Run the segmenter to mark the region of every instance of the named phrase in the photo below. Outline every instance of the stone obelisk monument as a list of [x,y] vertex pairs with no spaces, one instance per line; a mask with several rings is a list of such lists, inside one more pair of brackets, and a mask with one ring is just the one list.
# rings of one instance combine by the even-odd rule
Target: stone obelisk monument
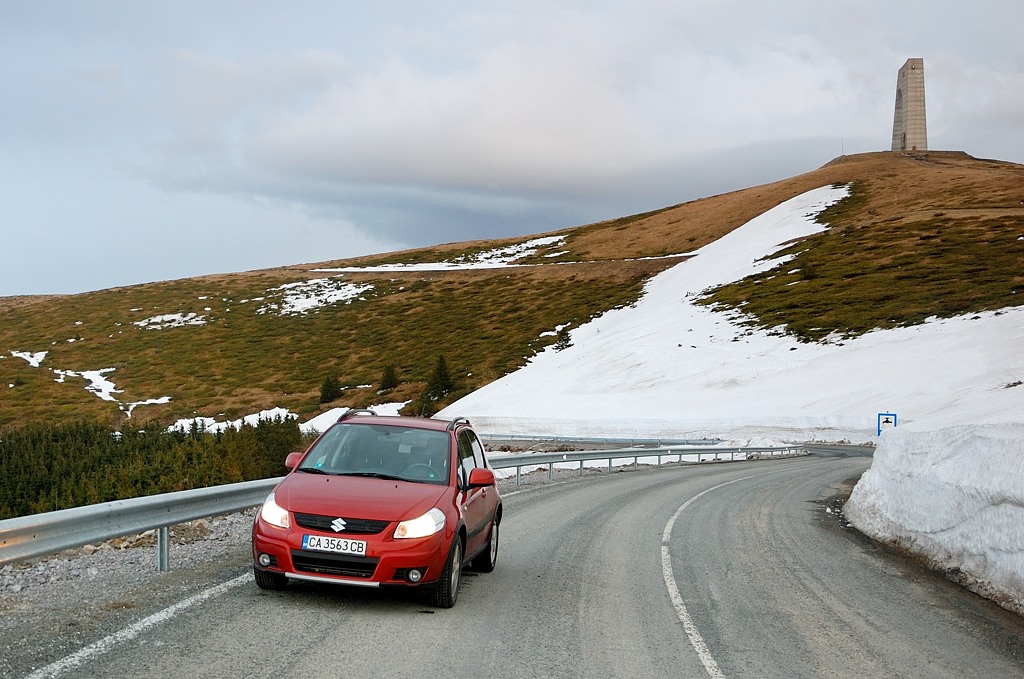
[[925,102],[924,67],[923,58],[909,58],[898,72],[891,151],[928,151]]

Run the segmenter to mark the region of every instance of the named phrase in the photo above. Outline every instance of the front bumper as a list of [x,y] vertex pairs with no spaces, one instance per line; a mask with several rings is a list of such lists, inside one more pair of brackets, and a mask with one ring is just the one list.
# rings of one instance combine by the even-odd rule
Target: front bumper
[[[305,529],[294,530],[277,528],[257,518],[253,528],[252,541],[254,565],[261,570],[281,574],[294,579],[337,584],[374,587],[383,586],[414,586],[433,583],[441,577],[452,536],[447,528],[431,536],[412,539],[393,539],[394,524],[377,535],[355,535],[351,538],[367,541],[366,557],[362,557],[301,549],[303,534],[337,535]],[[410,573],[417,569],[421,575],[418,581],[410,580]],[[261,565],[261,555],[268,561],[268,565]]]

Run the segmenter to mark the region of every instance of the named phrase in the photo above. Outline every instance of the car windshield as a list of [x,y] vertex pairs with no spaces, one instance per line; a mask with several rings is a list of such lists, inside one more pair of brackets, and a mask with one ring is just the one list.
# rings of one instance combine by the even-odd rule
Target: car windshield
[[447,484],[449,476],[449,437],[448,432],[392,425],[340,423],[330,428],[315,444],[298,468],[299,472],[339,475],[358,475],[427,483]]

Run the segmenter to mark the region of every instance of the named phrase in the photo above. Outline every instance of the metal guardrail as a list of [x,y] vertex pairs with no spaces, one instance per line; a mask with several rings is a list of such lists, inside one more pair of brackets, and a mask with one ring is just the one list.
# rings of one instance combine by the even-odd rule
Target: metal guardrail
[[[238,511],[259,505],[282,477],[121,500],[9,519],[0,520],[0,565],[57,553],[61,551],[118,537],[157,529],[157,565],[160,572],[169,570],[169,526],[200,518]],[[546,466],[549,480],[557,463],[578,462],[581,476],[586,461],[607,459],[610,471],[615,460],[632,459],[635,468],[641,458],[656,458],[659,468],[663,460],[696,456],[698,462],[729,459],[734,461],[739,454],[745,459],[751,454],[775,456],[805,452],[802,446],[779,448],[700,448],[675,446],[663,448],[629,448],[612,450],[504,455],[490,453],[488,460],[494,469],[516,469],[516,485],[521,484],[522,468]]]
[[518,441],[531,442],[543,442],[565,444],[587,444],[606,445],[610,444],[631,447],[698,446],[706,446],[720,444],[723,440],[716,438],[684,439],[666,438],[612,437],[554,436],[542,436],[519,434],[478,434],[482,440],[489,443],[514,442]]
[[614,450],[538,453],[504,456],[492,453],[488,454],[488,461],[494,469],[516,468],[516,484],[521,485],[522,467],[547,466],[547,478],[551,480],[555,463],[579,462],[579,475],[583,474],[584,462],[607,459],[609,472],[615,460],[632,459],[634,467],[638,466],[639,458],[656,458],[658,468],[662,465],[663,458],[677,458],[677,462],[684,462],[683,458],[696,456],[697,462],[712,461],[724,461],[726,455],[730,461],[735,461],[737,454],[742,455],[745,460],[751,454],[774,456],[784,456],[807,452],[803,446],[776,447],[751,447],[733,448],[711,447],[670,446],[653,449],[626,448]]
[[13,518],[0,521],[0,566],[13,562],[53,554],[63,550],[158,528],[158,570],[168,570],[168,538],[167,527],[192,520],[241,510],[261,504],[280,477],[141,497]]

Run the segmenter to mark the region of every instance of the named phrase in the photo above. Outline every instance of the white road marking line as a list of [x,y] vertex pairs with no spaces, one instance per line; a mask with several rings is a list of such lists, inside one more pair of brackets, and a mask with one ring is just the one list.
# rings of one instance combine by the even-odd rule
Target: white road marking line
[[82,649],[26,676],[25,679],[47,679],[58,676],[112,649],[116,644],[131,640],[149,628],[172,618],[186,609],[222,594],[233,588],[252,581],[252,573],[245,574],[199,593],[137,622]]
[[672,567],[669,546],[672,530],[677,519],[684,510],[699,498],[706,494],[730,484],[749,479],[756,475],[751,475],[720,484],[699,493],[688,500],[680,506],[668,521],[663,532],[661,550],[663,576],[671,601],[691,644],[708,674],[713,679],[724,679],[725,677],[711,653],[704,639],[700,634],[688,612],[677,586]]

